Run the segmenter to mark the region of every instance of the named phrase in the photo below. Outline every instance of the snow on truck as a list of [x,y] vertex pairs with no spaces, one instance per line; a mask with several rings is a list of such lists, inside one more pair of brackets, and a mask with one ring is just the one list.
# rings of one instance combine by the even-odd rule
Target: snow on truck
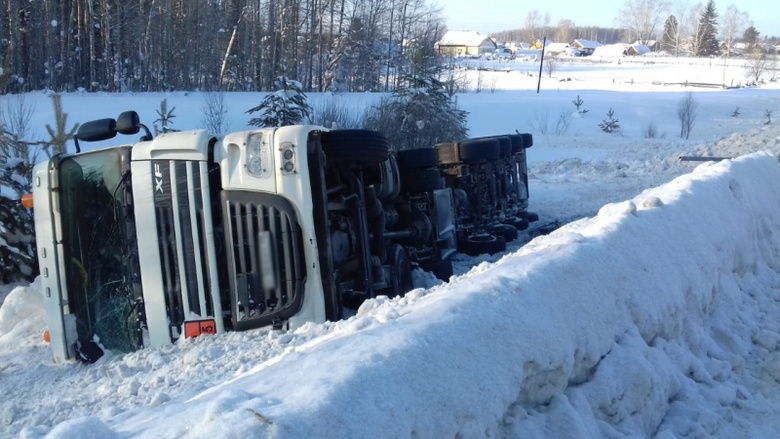
[[[257,129],[216,136],[202,130],[165,133],[154,138],[131,110],[114,119],[101,119],[82,124],[75,137],[76,153],[56,155],[33,168],[33,196],[36,236],[48,333],[55,362],[73,359],[94,363],[107,350],[123,352],[172,343],[183,337],[267,327],[290,329],[309,321],[339,320],[345,308],[354,310],[365,300],[379,295],[398,296],[412,289],[412,268],[421,267],[446,280],[452,273],[451,256],[458,250],[470,253],[497,252],[536,216],[527,212],[527,174],[524,150],[533,143],[530,134],[518,134],[440,144],[433,148],[393,152],[382,134],[366,130],[329,130],[315,125]],[[119,134],[134,135],[144,130],[138,142],[81,152],[79,142],[108,140]]]

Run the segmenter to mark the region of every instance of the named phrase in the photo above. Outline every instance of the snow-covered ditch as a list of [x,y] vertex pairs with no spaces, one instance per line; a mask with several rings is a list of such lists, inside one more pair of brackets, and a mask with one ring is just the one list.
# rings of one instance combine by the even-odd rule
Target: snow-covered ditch
[[623,202],[605,205],[594,217],[580,220],[537,239],[494,263],[485,262],[445,284],[412,291],[403,298],[370,300],[348,321],[307,326],[291,334],[257,330],[183,341],[174,346],[104,359],[94,366],[54,365],[40,335],[44,325],[37,284],[12,290],[0,310],[0,382],[18,394],[0,410],[0,433],[11,435],[58,438],[128,436],[157,438],[298,437],[538,437],[769,437],[780,425],[775,415],[780,404],[780,165],[772,154],[758,153],[728,161],[701,165],[693,172]]

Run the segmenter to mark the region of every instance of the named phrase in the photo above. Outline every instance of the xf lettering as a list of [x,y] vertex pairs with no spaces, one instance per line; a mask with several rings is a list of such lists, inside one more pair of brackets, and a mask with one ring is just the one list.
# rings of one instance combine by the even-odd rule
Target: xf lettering
[[163,183],[163,175],[159,164],[155,164],[154,167],[155,190],[155,191],[159,191],[161,194],[163,191],[162,185]]

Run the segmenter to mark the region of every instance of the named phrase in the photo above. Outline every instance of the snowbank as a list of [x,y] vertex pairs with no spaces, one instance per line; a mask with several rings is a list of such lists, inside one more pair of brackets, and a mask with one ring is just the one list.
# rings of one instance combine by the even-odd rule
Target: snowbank
[[[766,285],[780,285],[780,234],[780,169],[774,156],[758,154],[731,161],[700,166],[696,171],[626,202],[604,206],[596,217],[573,223],[492,264],[484,264],[440,287],[412,292],[405,299],[369,301],[353,319],[336,324],[331,333],[294,348],[180,404],[165,404],[155,410],[107,421],[114,430],[149,437],[233,437],[242,435],[282,437],[596,437],[705,435],[729,428],[740,408],[761,406],[764,397],[750,393],[744,383],[755,366],[744,359],[777,351],[780,290]],[[95,418],[85,418],[83,428],[94,428]],[[79,431],[79,422],[69,422],[69,431]]]

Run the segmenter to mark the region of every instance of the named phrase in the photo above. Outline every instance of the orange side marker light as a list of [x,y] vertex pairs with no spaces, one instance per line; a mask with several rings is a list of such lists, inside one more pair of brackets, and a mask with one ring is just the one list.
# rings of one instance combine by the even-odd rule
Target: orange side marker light
[[21,203],[24,207],[29,209],[34,207],[33,206],[33,195],[30,193],[26,194],[24,194],[21,198]]

